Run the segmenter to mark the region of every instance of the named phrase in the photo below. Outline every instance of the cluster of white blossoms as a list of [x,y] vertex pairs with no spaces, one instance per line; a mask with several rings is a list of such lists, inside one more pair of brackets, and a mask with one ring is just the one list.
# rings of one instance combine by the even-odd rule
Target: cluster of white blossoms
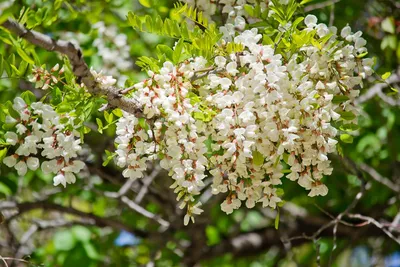
[[113,26],[105,25],[105,23],[101,21],[93,25],[93,29],[97,31],[97,38],[93,41],[93,45],[97,48],[98,52],[97,54],[101,56],[102,60],[102,70],[106,73],[110,75],[118,78],[118,83],[123,85],[127,77],[120,74],[123,72],[129,71],[133,65],[132,60],[130,54],[130,47],[128,44],[128,36],[122,33],[118,33],[117,27]]
[[53,67],[51,68],[50,72],[45,69],[44,68],[39,66],[35,66],[32,70],[32,76],[29,80],[30,82],[35,83],[35,87],[44,90],[46,90],[57,84],[61,79],[60,77],[64,72],[64,67],[60,68],[58,63]]
[[357,109],[353,102],[360,92],[356,87],[362,85],[362,79],[371,74],[372,59],[363,59],[358,55],[366,53],[365,42],[360,32],[352,33],[350,27],[345,27],[338,36],[336,28],[317,23],[316,17],[311,15],[305,18],[305,32],[315,31],[316,42],[329,35],[320,46],[306,44],[289,56],[276,54],[272,46],[259,44],[262,37],[256,29],[246,30],[238,35],[232,34],[231,39],[245,48],[242,52],[216,57],[211,67],[203,57],[192,58],[176,66],[166,61],[158,73],[149,72],[150,78],[136,85],[132,95],[142,106],[144,117],[138,118],[125,112],[117,125],[117,165],[126,168],[123,173],[125,177],[142,178],[148,160],[161,159],[161,166],[169,171],[174,182],[171,186],[182,200],[181,208],[187,207],[186,223],[202,211],[195,199],[205,184],[203,179],[212,176],[212,194],[226,193],[227,197],[220,207],[228,214],[241,206],[243,201],[249,209],[260,203],[265,207],[275,208],[281,200],[277,187],[284,176],[310,191],[309,196],[326,195],[328,190],[321,180],[324,175],[329,175],[333,172],[327,155],[335,151],[339,130],[334,127],[335,123],[356,123]]
[[68,115],[60,115],[49,105],[38,102],[34,102],[28,105],[22,98],[18,97],[14,99],[13,109],[16,111],[15,118],[7,114],[6,123],[15,125],[14,131],[7,131],[5,135],[6,143],[13,147],[8,150],[13,152],[13,154],[4,158],[2,162],[10,168],[14,167],[19,175],[23,176],[27,173],[28,169],[35,170],[40,167],[45,174],[53,173],[56,176],[53,178],[54,186],[61,184],[65,187],[67,183],[74,183],[76,180],[75,174],[81,171],[84,166],[83,162],[75,159],[78,155],[77,153],[81,150],[79,134],[74,129],[74,118]]

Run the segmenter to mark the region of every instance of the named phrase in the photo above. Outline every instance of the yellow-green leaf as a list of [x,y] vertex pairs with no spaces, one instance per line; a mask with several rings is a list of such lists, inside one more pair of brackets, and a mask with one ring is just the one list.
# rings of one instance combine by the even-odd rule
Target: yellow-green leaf
[[257,151],[253,151],[252,153],[253,159],[253,164],[257,166],[261,166],[264,162],[264,157],[261,153]]
[[353,141],[353,137],[351,135],[347,134],[341,134],[340,136],[340,140],[345,143],[352,143]]
[[391,72],[387,72],[382,75],[382,79],[385,80],[389,78],[391,74]]

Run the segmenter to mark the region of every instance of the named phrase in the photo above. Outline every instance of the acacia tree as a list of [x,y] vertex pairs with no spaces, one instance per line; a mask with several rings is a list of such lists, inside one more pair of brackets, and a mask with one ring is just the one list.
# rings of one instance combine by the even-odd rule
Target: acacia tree
[[[354,240],[377,236],[389,240],[388,245],[399,244],[397,216],[389,223],[376,220],[372,211],[366,215],[354,213],[372,183],[364,177],[364,171],[375,181],[389,188],[395,196],[400,192],[398,183],[382,176],[373,168],[351,155],[352,139],[363,131],[359,119],[365,112],[360,104],[376,94],[394,106],[398,105],[396,84],[400,76],[387,72],[381,76],[374,74],[374,59],[369,57],[362,31],[354,31],[347,25],[339,29],[333,26],[335,12],[332,6],[330,26],[318,22],[317,16],[303,12],[312,1],[188,1],[184,3],[154,3],[142,0],[128,11],[123,2],[105,7],[97,3],[69,3],[61,1],[35,4],[5,2],[0,19],[3,44],[0,71],[9,88],[20,87],[24,92],[7,96],[0,108],[0,157],[5,178],[0,189],[7,198],[0,205],[5,217],[3,262],[27,262],[22,258],[31,254],[38,259],[68,266],[76,263],[119,265],[126,261],[133,265],[184,265],[229,263],[231,255],[242,256],[268,250],[272,254],[262,262],[294,261],[293,247],[314,245],[316,249],[299,255],[314,254],[312,261],[320,265],[322,252],[324,265],[331,265],[339,254],[335,252],[342,238]],[[119,257],[110,253],[109,243],[121,229],[120,239],[129,233],[127,255]],[[336,200],[335,206],[322,204],[341,194],[339,174],[346,174],[352,195]],[[389,17],[382,21],[382,28],[390,34],[396,33],[396,19]],[[54,234],[51,244],[36,251],[36,240],[48,239],[49,234]],[[396,115],[386,112],[389,130],[396,124]],[[375,80],[379,82],[360,97],[360,90]],[[365,148],[379,144],[370,138],[363,141]],[[140,53],[135,52],[137,39],[144,40]],[[312,215],[316,207],[326,216]],[[381,45],[392,42],[389,34]],[[381,91],[386,87],[393,91],[387,95]],[[338,175],[331,176],[335,169],[332,160],[336,163]],[[131,58],[134,54],[137,58],[134,66]],[[320,195],[319,205],[313,199]]]

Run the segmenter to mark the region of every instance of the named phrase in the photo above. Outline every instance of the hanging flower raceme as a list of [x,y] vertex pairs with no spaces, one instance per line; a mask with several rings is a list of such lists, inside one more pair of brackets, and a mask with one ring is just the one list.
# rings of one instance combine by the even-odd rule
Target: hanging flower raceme
[[74,128],[74,118],[67,114],[60,115],[49,105],[38,102],[34,102],[29,105],[20,97],[16,97],[12,108],[15,113],[11,115],[7,115],[6,122],[15,126],[5,133],[5,140],[12,148],[8,149],[14,151],[13,155],[8,156],[3,159],[3,163],[9,167],[17,170],[18,175],[23,176],[27,173],[28,169],[35,170],[40,167],[40,160],[42,171],[47,174],[51,173],[55,174],[54,181],[55,186],[61,184],[65,187],[67,183],[74,183],[76,180],[75,174],[80,172],[84,166],[83,162],[76,159],[81,148],[79,135]]
[[307,16],[305,20],[306,28],[302,30],[307,39],[309,34],[317,44],[305,44],[289,56],[276,54],[273,46],[261,44],[262,35],[255,29],[247,30],[237,35],[234,31],[224,35],[227,42],[231,41],[244,47],[241,52],[215,57],[212,66],[202,57],[193,58],[175,66],[170,62],[166,62],[158,73],[149,72],[150,78],[136,85],[132,95],[143,107],[144,119],[125,113],[117,125],[117,164],[125,168],[124,177],[141,178],[147,160],[161,159],[161,166],[169,171],[174,181],[171,187],[182,201],[181,208],[187,207],[186,224],[193,215],[201,212],[196,203],[196,197],[204,186],[205,179],[212,174],[212,194],[228,193],[221,207],[228,214],[241,206],[243,201],[249,209],[260,203],[265,207],[275,208],[281,201],[282,190],[276,187],[284,176],[310,191],[308,196],[327,195],[328,189],[320,180],[333,172],[327,155],[335,151],[340,131],[336,125],[354,125],[359,112],[353,101],[359,94],[358,86],[362,85],[362,79],[371,74],[372,60],[360,58],[366,51],[365,42],[360,33],[354,33],[346,26],[338,36],[336,28],[317,23],[315,16]]
[[[144,177],[148,161],[160,160],[160,166],[168,171],[173,180],[171,187],[177,195],[180,208],[186,208],[185,225],[202,211],[200,205],[201,191],[210,185],[212,194],[224,194],[225,198],[220,208],[228,214],[244,205],[249,208],[260,205],[274,209],[282,203],[283,190],[279,186],[284,178],[294,181],[307,190],[310,197],[327,195],[328,189],[322,181],[323,176],[330,175],[333,171],[327,154],[335,152],[339,139],[346,141],[349,135],[340,136],[344,130],[356,128],[359,111],[354,103],[364,78],[372,74],[372,60],[363,58],[366,54],[366,42],[361,36],[361,32],[352,33],[348,25],[339,34],[336,28],[319,23],[315,16],[310,15],[305,18],[301,31],[290,23],[278,26],[283,39],[289,36],[293,43],[283,40],[285,49],[270,41],[255,28],[247,30],[245,20],[239,16],[234,16],[234,24],[227,24],[219,29],[222,37],[218,44],[212,46],[214,56],[207,59],[201,56],[193,57],[193,51],[185,51],[186,47],[181,39],[172,51],[175,64],[168,60],[148,71],[149,78],[134,85],[128,96],[134,98],[142,111],[141,118],[123,111],[116,124],[116,165],[123,169],[122,174],[125,178],[136,179]],[[2,161],[7,165],[15,168],[19,175],[25,175],[28,169],[36,170],[40,164],[44,173],[55,173],[54,185],[71,183],[75,182],[75,176],[85,165],[76,159],[81,148],[73,119],[69,114],[59,115],[51,106],[38,102],[27,105],[22,98],[15,98],[13,107],[14,117],[7,116],[6,122],[15,126],[5,134],[6,141],[12,148],[13,153]],[[51,74],[37,68],[33,80],[43,87],[42,78],[50,84],[58,82],[52,75],[59,70],[57,66]],[[92,70],[92,74],[99,86],[109,87],[117,82],[112,76],[105,76]],[[189,56],[184,60],[175,60],[185,54]]]

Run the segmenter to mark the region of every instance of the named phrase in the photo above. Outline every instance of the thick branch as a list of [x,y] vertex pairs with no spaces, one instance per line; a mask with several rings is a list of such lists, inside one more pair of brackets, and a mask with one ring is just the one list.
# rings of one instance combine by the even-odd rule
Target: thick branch
[[121,90],[113,86],[107,87],[101,86],[95,79],[83,58],[82,52],[80,48],[75,47],[75,45],[67,41],[53,39],[46,35],[35,31],[27,29],[14,20],[8,19],[1,26],[7,29],[22,38],[37,46],[41,47],[49,51],[55,51],[67,56],[73,68],[74,75],[82,82],[84,83],[90,93],[99,96],[106,96],[109,105],[120,108],[125,111],[140,116],[141,110],[136,99],[124,97],[120,92]]
[[75,209],[71,207],[67,207],[57,204],[45,201],[40,201],[36,202],[25,202],[21,203],[9,202],[4,202],[0,203],[0,210],[13,209],[18,209],[18,216],[26,212],[37,209],[50,210],[75,215],[81,218],[89,219],[93,220],[95,225],[101,227],[108,226],[120,230],[124,230],[134,234],[140,237],[145,237],[149,234],[141,230],[135,229],[130,226],[118,221],[111,219],[98,216],[92,213],[88,213]]

